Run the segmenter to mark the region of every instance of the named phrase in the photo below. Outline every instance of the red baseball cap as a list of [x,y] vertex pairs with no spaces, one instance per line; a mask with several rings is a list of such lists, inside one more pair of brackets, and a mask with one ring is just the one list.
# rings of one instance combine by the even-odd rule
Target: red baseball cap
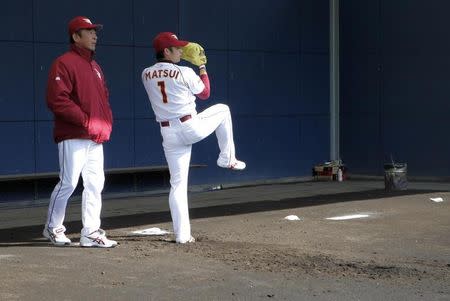
[[177,36],[173,33],[169,32],[160,32],[153,40],[153,46],[156,52],[158,52],[162,51],[166,48],[173,47],[181,47],[185,46],[189,43],[188,41],[178,40]]
[[81,29],[100,29],[104,26],[100,24],[93,24],[90,20],[89,18],[82,16],[77,16],[70,21],[68,25],[68,31],[70,36],[77,31]]

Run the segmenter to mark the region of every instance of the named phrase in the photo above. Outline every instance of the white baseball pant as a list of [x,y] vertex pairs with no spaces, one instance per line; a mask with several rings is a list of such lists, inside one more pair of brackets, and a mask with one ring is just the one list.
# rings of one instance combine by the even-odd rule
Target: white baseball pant
[[233,138],[232,121],[230,111],[228,106],[223,104],[218,104],[210,107],[197,115],[182,123],[179,119],[169,120],[170,126],[160,128],[163,139],[163,146],[170,173],[170,181],[171,187],[169,197],[169,204],[173,223],[173,227],[177,242],[183,243],[189,240],[191,236],[191,231],[189,217],[187,189],[188,191],[188,177],[191,154],[192,144],[198,142],[207,137],[215,131],[217,138],[220,151],[218,162],[224,165],[228,165],[235,160],[235,147]]
[[86,139],[69,139],[58,143],[60,171],[59,177],[60,181],[55,187],[51,195],[48,211],[46,226],[51,229],[56,228],[61,228],[65,229],[63,225],[67,203],[69,198],[72,194],[77,186],[78,181],[81,173],[83,179],[82,206],[81,210],[83,227],[81,231],[81,235],[85,236],[99,229],[101,222],[100,217],[102,204],[101,193],[103,189],[105,179],[103,165],[104,160],[103,153],[103,145]]

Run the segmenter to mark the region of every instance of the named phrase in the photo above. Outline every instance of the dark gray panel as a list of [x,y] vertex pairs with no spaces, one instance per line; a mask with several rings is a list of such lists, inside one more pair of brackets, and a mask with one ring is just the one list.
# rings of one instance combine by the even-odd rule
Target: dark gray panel
[[55,59],[64,53],[69,49],[69,45],[59,44],[34,44],[35,52],[35,67],[34,71],[35,81],[36,82],[34,94],[35,96],[35,104],[36,116],[37,120],[53,120],[53,116],[51,112],[48,108],[46,102],[46,94],[48,79],[48,74],[52,64]]
[[35,138],[34,129],[34,124],[31,122],[0,122],[0,137],[8,143],[2,143],[0,161],[0,174],[12,174],[33,173],[35,170],[35,149],[34,142]]
[[342,159],[349,169],[349,172],[353,174],[380,174],[383,170],[381,151],[381,132],[379,115],[371,113],[346,113],[341,115],[341,155]]
[[[190,183],[215,183],[219,181],[230,182],[237,182],[249,179],[256,179],[273,178],[297,175],[309,175],[312,161],[314,161],[318,155],[316,147],[305,134],[301,126],[302,121],[295,117],[251,116],[239,116],[233,115],[233,127],[236,150],[236,156],[247,163],[246,171],[234,173],[218,167],[216,163],[219,151],[215,134],[194,145],[191,162],[207,164],[208,168],[190,169]],[[307,124],[304,130],[316,130]],[[313,136],[321,132],[307,133]]]
[[340,29],[344,34],[340,36],[341,50],[343,55],[350,55],[353,53],[360,54],[358,53],[376,52],[380,47],[380,20],[379,16],[380,12],[380,0],[373,1],[347,0],[345,1],[340,1],[341,5],[340,10]]
[[449,176],[448,168],[450,161],[448,154],[450,153],[450,142],[447,138],[448,134],[448,111],[443,111],[440,113],[422,111],[415,114],[410,113],[404,114],[385,114],[383,121],[383,153],[385,160],[389,160],[391,153],[395,161],[408,163],[408,174],[418,176]]
[[57,145],[54,141],[53,136],[53,129],[54,125],[53,121],[40,121],[35,123],[36,131],[36,172],[40,173],[49,172],[59,172],[58,150]]
[[[0,56],[0,121],[17,121],[34,120],[33,90],[34,85],[33,78],[33,49],[31,44],[26,43],[0,42],[1,55]],[[16,57],[21,59],[15,59]]]
[[436,55],[447,55],[450,51],[450,40],[448,39],[450,24],[450,18],[448,18],[448,13],[450,9],[450,2],[441,0],[437,0],[423,1],[419,0],[397,1],[381,0],[381,17],[383,52],[387,53],[404,54],[409,54],[426,53]]
[[233,0],[228,4],[231,8],[229,18],[230,29],[229,30],[229,47],[233,50],[265,50],[285,52],[288,51],[298,51],[300,46],[299,44],[300,28],[300,2],[296,0],[280,0],[276,1],[268,0],[257,0],[247,1]]
[[160,132],[160,127],[158,123],[156,123],[154,119],[139,119],[135,121],[135,166],[149,166],[154,165],[158,166],[163,165],[167,165],[164,154],[162,146],[162,138]]
[[[298,159],[302,164],[302,172],[304,169],[311,173],[311,169],[315,164],[324,162],[329,160],[330,146],[330,129],[330,120],[328,115],[319,115],[315,116],[302,117],[300,121],[300,147],[297,153]],[[285,141],[290,141],[291,133],[287,131],[281,134],[285,137]]]
[[354,55],[344,53],[341,60],[342,64],[341,81],[341,112],[352,113],[373,113],[377,114],[380,112],[381,80],[382,75],[379,66],[379,56],[362,52]]
[[33,39],[32,32],[33,34],[32,19],[33,21],[32,12],[32,1],[28,0],[19,0],[15,1],[2,1],[2,7],[0,11],[0,18],[1,22],[0,31],[0,40],[19,41],[32,41]]
[[[329,57],[325,54],[302,54],[301,61],[300,75],[301,95],[301,109],[302,113],[313,114],[329,114],[329,108]],[[299,80],[298,77],[295,79]]]
[[213,0],[201,0],[195,2],[195,5],[188,1],[180,1],[181,21],[181,31],[180,35],[185,39],[198,42],[204,47],[206,51],[213,49],[227,49],[228,23],[229,4],[225,1]]
[[329,0],[306,0],[301,2],[300,14],[301,26],[301,50],[304,52],[328,52],[329,48]]
[[135,145],[134,136],[134,124],[133,120],[114,119],[113,129],[109,142],[104,143],[104,151],[105,169],[116,168],[134,167],[134,149]]
[[[228,90],[228,78],[227,74],[228,70],[228,57],[226,52],[218,51],[209,51],[207,53],[208,61],[207,66],[208,76],[210,80],[211,92],[210,98],[208,100],[204,101],[197,98],[196,102],[197,104],[197,109],[199,112],[212,105],[216,103],[229,103]],[[197,73],[197,68],[190,65]]]
[[385,113],[392,112],[399,114],[406,112],[417,113],[426,111],[437,113],[450,110],[449,94],[449,84],[450,54],[445,56],[421,55],[405,55],[398,55],[384,56],[383,75],[383,110]]
[[178,35],[180,39],[185,38],[180,34],[179,21],[179,17],[178,13],[179,9],[178,4],[179,0],[165,0],[163,6],[160,2],[141,0],[136,0],[133,2],[134,6],[134,23],[135,45],[150,47],[152,47],[152,39],[160,32],[172,32]]
[[114,118],[133,118],[134,114],[134,101],[133,97],[134,93],[134,81],[140,78],[134,73],[133,64],[133,57],[134,53],[132,47],[108,46],[100,46],[98,49],[96,59],[100,65],[104,73],[110,94],[110,102]]
[[157,61],[154,57],[154,50],[151,48],[135,48],[134,51],[135,59],[134,72],[135,76],[134,87],[134,98],[135,118],[154,118],[154,114],[151,107],[147,94],[142,82],[141,75],[143,70],[148,67],[154,64]]
[[99,44],[113,44],[128,45],[132,44],[133,38],[133,21],[132,16],[133,12],[131,3],[118,0],[107,0],[89,1],[85,0],[75,1],[60,1],[56,2],[52,0],[39,0],[39,4],[34,6],[34,30],[35,40],[42,42],[54,42],[65,43],[69,41],[68,30],[68,23],[74,16],[86,16],[94,23],[99,24],[103,24],[103,28],[99,33]]
[[131,1],[113,0],[103,0],[90,1],[89,4],[93,10],[92,18],[98,23],[103,24],[103,29],[98,33],[99,39],[99,43],[102,44],[125,45],[130,46],[133,44],[134,37],[133,28],[133,7]]
[[302,106],[302,101],[300,97],[300,66],[300,60],[298,54],[279,54],[276,56],[266,53],[230,52],[229,66],[230,86],[230,97],[229,102],[232,106],[235,112],[239,114],[298,114],[304,110]]
[[382,94],[383,106],[382,114],[383,126],[383,148],[382,155],[386,158],[392,154],[397,161],[404,161],[408,163],[408,174],[412,175],[441,176],[449,176],[449,171],[443,166],[448,166],[448,154],[449,146],[446,139],[445,124],[450,106],[448,99],[448,72],[450,65],[449,21],[447,14],[450,4],[446,1],[430,1],[426,3],[414,0],[407,3],[402,3],[382,1],[381,11],[382,37],[381,44],[383,68]]
[[34,35],[34,39],[39,42],[52,42],[67,43],[69,42],[68,27],[68,22],[74,17],[80,15],[90,17],[92,22],[98,23],[98,21],[92,13],[91,9],[85,9],[86,6],[81,3],[84,1],[78,2],[64,1],[57,2],[50,0],[40,0],[39,5],[35,5],[33,13],[34,17],[33,21]]

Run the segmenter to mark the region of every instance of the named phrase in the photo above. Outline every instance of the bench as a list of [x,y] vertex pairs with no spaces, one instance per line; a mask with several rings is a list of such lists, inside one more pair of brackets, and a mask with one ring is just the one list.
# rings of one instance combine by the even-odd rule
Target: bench
[[[156,172],[168,172],[168,165],[162,165],[160,166],[147,166],[133,167],[117,168],[105,169],[105,175],[128,174],[134,174]],[[59,172],[47,172],[45,173],[36,173],[18,174],[14,174],[0,175],[0,182],[9,181],[22,181],[43,179],[59,178]],[[205,167],[208,165],[202,164],[191,164],[189,168],[196,168]]]
[[[105,169],[105,184],[103,194],[132,193],[139,193],[146,191],[156,190],[169,186],[169,181],[170,177],[167,164],[158,166],[146,166]],[[0,175],[0,203],[13,201],[45,199],[49,197],[59,178],[59,172],[48,172],[44,173],[38,173],[16,174]],[[82,190],[82,181],[80,180],[76,189],[73,195],[79,195]],[[191,164],[190,168],[198,168],[205,167],[208,165],[202,164]]]

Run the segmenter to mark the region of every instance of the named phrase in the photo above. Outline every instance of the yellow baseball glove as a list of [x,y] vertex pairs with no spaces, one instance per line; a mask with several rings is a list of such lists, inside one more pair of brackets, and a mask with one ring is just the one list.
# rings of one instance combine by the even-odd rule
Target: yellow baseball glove
[[186,45],[186,46],[182,47],[183,52],[181,58],[197,66],[205,65],[207,63],[207,59],[203,47],[197,43],[191,42]]

